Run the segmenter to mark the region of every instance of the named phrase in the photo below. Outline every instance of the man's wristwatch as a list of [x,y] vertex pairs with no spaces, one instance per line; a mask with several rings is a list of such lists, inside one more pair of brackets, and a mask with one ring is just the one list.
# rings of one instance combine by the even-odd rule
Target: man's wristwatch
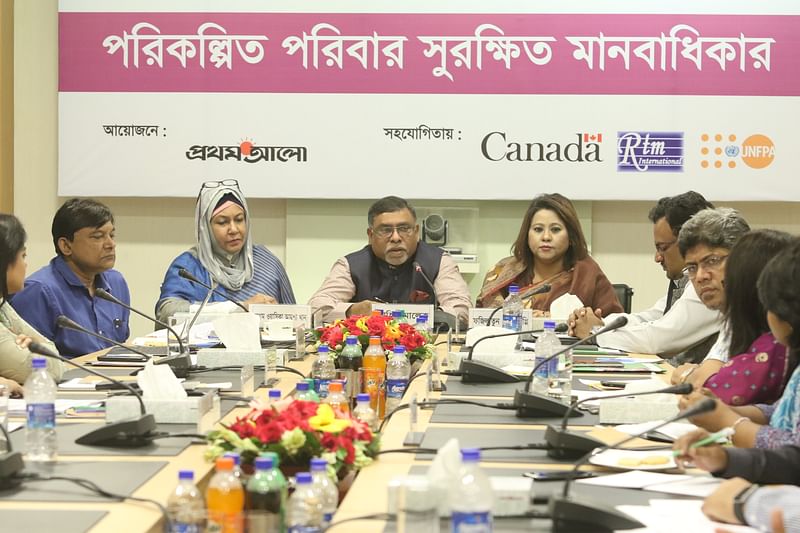
[[734,498],[733,506],[734,514],[739,522],[746,525],[747,523],[744,513],[744,508],[747,500],[753,492],[759,488],[758,484],[753,484],[740,491]]

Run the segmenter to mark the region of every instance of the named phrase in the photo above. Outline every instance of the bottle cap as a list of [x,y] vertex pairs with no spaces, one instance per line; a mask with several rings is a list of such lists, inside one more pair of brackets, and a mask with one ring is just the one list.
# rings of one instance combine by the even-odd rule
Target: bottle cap
[[272,459],[274,467],[278,467],[280,462],[278,454],[275,452],[261,452],[258,457],[267,457]]
[[404,346],[400,345],[396,345],[393,349],[393,353],[396,354],[404,355],[406,350]]
[[317,348],[317,352],[318,354],[325,353],[329,353],[329,346],[326,344],[320,344]]
[[552,320],[545,320],[543,324],[543,328],[547,330],[548,329],[552,329],[554,330],[556,326],[556,322]]
[[519,292],[519,288],[518,285],[510,285],[508,289],[509,294],[516,294]]
[[357,402],[361,403],[364,402],[369,402],[370,400],[370,395],[367,393],[359,393],[357,396]]
[[232,457],[225,456],[217,458],[216,463],[216,467],[217,471],[228,471],[232,470],[234,466],[234,462]]
[[270,470],[274,468],[274,458],[270,456],[265,456],[263,455],[255,458],[255,466],[256,470]]
[[358,340],[358,337],[353,335],[349,335],[346,340],[346,344],[350,345],[354,345],[357,344]]
[[332,381],[329,383],[328,390],[330,392],[342,392],[343,388],[342,383],[339,381]]
[[312,458],[310,463],[312,472],[317,471],[326,471],[328,463],[325,459],[319,458]]
[[240,457],[239,453],[235,452],[228,452],[224,454],[225,457],[229,457],[233,459],[234,465],[239,466],[240,464]]
[[462,462],[476,462],[480,461],[481,451],[477,448],[465,448],[461,450]]
[[278,389],[269,389],[268,394],[269,399],[272,400],[278,400],[280,399],[282,395],[280,390]]
[[305,392],[309,390],[309,386],[308,382],[304,381],[301,381],[296,384],[296,391],[303,392]]
[[394,310],[391,312],[391,316],[396,319],[401,318],[403,317],[404,313],[402,310]]
[[310,473],[311,472],[301,472],[296,474],[296,483],[299,484],[310,484],[312,481],[312,477]]
[[379,336],[370,336],[369,341],[369,343],[370,345],[379,344],[377,345],[381,344],[381,337]]
[[192,470],[180,470],[179,473],[179,480],[186,480],[193,481],[194,477],[194,471]]
[[35,369],[41,369],[46,368],[46,359],[43,357],[33,357],[32,360],[32,368]]

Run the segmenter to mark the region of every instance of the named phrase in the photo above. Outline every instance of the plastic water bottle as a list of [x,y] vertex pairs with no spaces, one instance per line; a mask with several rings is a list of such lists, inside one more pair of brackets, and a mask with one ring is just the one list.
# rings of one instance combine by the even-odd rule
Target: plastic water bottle
[[223,457],[229,457],[233,459],[234,465],[232,472],[235,477],[239,480],[243,487],[247,484],[248,476],[244,472],[241,467],[241,458],[239,453],[235,452],[226,452]]
[[288,533],[317,533],[322,531],[322,500],[312,483],[312,475],[308,472],[301,472],[296,475],[296,489],[289,499],[288,508]]
[[57,442],[55,424],[55,402],[57,390],[57,386],[53,378],[46,371],[46,359],[42,357],[33,357],[32,362],[33,371],[26,380],[24,386],[24,395],[26,402],[27,423],[26,436],[26,461],[33,462],[51,462],[57,459]]
[[350,404],[349,400],[345,395],[343,391],[343,386],[341,381],[332,381],[329,386],[329,393],[324,402],[329,404],[333,410],[341,416],[346,417],[350,411]]
[[425,312],[417,316],[415,328],[420,334],[429,333],[428,322],[428,316]]
[[366,393],[362,393],[357,396],[357,404],[352,413],[354,418],[361,421],[367,425],[370,429],[374,431],[376,426],[376,413],[372,408],[370,395]]
[[406,321],[405,314],[406,313],[402,310],[392,310],[391,313],[392,319],[398,323],[398,324],[402,323]]
[[273,345],[266,348],[264,374],[264,382],[267,384],[273,383],[278,379],[277,376],[278,357],[277,348]]
[[208,516],[207,532],[243,533],[244,529],[243,513],[244,505],[244,490],[239,480],[233,473],[234,463],[232,457],[219,457],[216,462],[216,471],[209,483],[206,493]]
[[247,531],[265,533],[284,533],[286,525],[285,517],[287,498],[287,482],[275,464],[275,458],[271,456],[260,456],[255,459],[255,472],[247,484],[246,491]]
[[522,301],[519,296],[519,289],[517,285],[510,285],[508,291],[508,295],[504,301],[502,311],[502,327],[514,331],[522,331],[522,316],[523,306]]
[[280,389],[269,389],[268,394],[268,405],[273,406],[277,402],[281,400],[282,395]]
[[451,533],[491,533],[493,528],[491,511],[493,503],[493,495],[491,485],[488,477],[480,468],[480,449],[461,449],[462,464],[456,485],[451,492]]
[[[537,339],[535,346],[535,364],[538,365],[545,359],[558,351],[561,347],[561,343],[555,333],[555,322],[550,320],[544,321],[544,331]],[[534,392],[543,395],[547,395],[552,391],[553,387],[552,383],[556,378],[558,370],[558,361],[555,359],[547,363],[542,365],[536,372],[534,376],[533,387]]]
[[[548,394],[557,398],[566,405],[571,405],[572,401],[571,387],[572,381],[573,357],[572,350],[568,350],[555,358],[558,360],[553,362],[556,367],[554,375],[550,379],[551,389]],[[563,349],[559,342],[558,350]]]
[[408,385],[410,374],[410,365],[403,346],[394,346],[393,355],[387,364],[386,375],[386,414],[391,413],[400,403]]
[[327,470],[328,464],[326,460],[321,458],[313,458],[311,461],[311,467],[312,483],[321,498],[322,506],[322,526],[327,527],[330,523],[338,505],[339,492],[337,486],[328,474]]
[[171,525],[170,533],[203,533],[205,520],[205,504],[201,493],[194,483],[194,472],[190,470],[181,470],[178,475],[179,481],[177,487],[167,500],[167,513],[170,519]]
[[319,398],[315,392],[311,389],[309,383],[306,381],[301,381],[296,384],[295,395],[295,399],[299,400],[315,402],[319,403]]
[[324,399],[328,394],[328,387],[331,380],[335,379],[336,375],[335,365],[330,355],[329,349],[328,345],[322,344],[317,348],[317,357],[312,366],[311,376],[315,381],[315,389],[320,399]]

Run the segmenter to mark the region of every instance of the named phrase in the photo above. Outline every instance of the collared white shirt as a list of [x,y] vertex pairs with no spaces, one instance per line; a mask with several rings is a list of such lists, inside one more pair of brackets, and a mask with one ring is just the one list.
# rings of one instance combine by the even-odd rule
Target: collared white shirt
[[634,353],[657,354],[664,356],[671,356],[682,352],[719,331],[722,324],[721,313],[708,309],[698,297],[693,285],[689,282],[680,298],[674,302],[667,314],[663,312],[667,297],[662,297],[651,308],[639,313],[625,314],[611,314],[604,318],[605,323],[609,323],[619,316],[626,316],[629,323],[624,327],[598,336],[597,341],[599,346],[622,350]]

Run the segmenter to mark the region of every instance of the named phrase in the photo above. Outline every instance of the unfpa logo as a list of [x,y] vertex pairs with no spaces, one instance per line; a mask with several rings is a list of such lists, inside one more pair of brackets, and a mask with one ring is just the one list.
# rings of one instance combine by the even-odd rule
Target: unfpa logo
[[719,133],[712,135],[703,133],[701,137],[701,167],[719,169],[724,167],[732,169],[737,167],[739,160],[749,167],[755,169],[765,168],[771,164],[775,157],[775,149],[774,144],[768,136],[761,134],[750,135],[739,144],[736,134],[723,135]]

